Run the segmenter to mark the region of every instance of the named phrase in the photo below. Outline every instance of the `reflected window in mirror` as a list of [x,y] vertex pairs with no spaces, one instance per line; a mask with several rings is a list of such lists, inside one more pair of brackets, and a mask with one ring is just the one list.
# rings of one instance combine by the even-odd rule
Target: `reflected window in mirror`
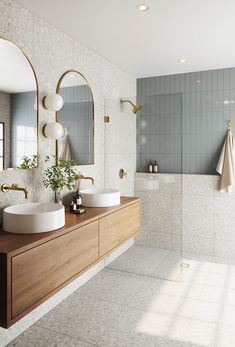
[[60,79],[57,88],[57,93],[62,96],[64,103],[63,108],[57,113],[56,120],[64,127],[64,136],[56,142],[56,151],[57,159],[60,158],[67,160],[72,160],[77,165],[85,165],[94,164],[94,101],[91,89],[87,81],[83,75],[76,71],[72,70],[64,73]]
[[38,86],[36,76],[32,66],[27,57],[17,45],[10,41],[0,38],[0,124],[2,124],[2,129],[0,129],[0,170],[13,168],[26,169],[37,167],[38,143]]
[[2,122],[0,122],[0,170],[3,170],[4,168],[4,162],[5,158],[3,157],[5,157],[4,152],[4,144],[5,140],[4,131],[4,123]]

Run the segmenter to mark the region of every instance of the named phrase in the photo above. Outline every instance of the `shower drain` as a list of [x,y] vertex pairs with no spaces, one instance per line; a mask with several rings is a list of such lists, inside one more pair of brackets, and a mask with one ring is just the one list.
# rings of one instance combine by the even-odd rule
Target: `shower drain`
[[187,263],[181,263],[180,267],[184,268],[188,268],[189,266],[189,264]]

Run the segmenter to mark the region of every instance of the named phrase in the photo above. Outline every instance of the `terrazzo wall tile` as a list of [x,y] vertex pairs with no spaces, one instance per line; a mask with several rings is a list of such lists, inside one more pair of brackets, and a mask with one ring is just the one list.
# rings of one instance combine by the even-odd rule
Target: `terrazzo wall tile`
[[[135,154],[109,154],[105,153],[105,161],[104,165],[105,169],[104,171],[105,177],[105,188],[112,188],[120,190],[121,195],[128,196],[134,196],[134,188],[133,184],[134,180],[134,173],[136,168],[135,163]],[[119,174],[119,170],[122,169],[127,172],[127,176],[120,180]]]
[[[176,231],[176,226],[179,234],[181,233],[181,229],[179,225],[172,226],[173,219],[172,217],[173,212],[176,213],[178,219],[178,212],[181,211],[181,196],[180,194],[176,201],[176,194],[172,194],[173,186],[175,190],[175,177],[171,174],[157,174],[135,173],[135,195],[141,198],[141,234],[136,239],[136,243],[143,246],[157,247],[171,249],[172,247],[172,233]],[[176,224],[176,215],[174,221]],[[158,186],[156,183],[158,180]]]
[[13,41],[23,49],[27,55],[31,58],[33,57],[34,43],[34,38],[33,34],[34,26],[34,16],[27,10],[23,8],[15,2],[10,0],[0,0],[0,11],[1,15],[0,28],[0,36]]
[[55,91],[57,83],[61,75],[68,69],[72,68],[73,64],[73,40],[66,35],[55,28],[41,19],[35,16],[34,21],[34,62],[36,70],[39,76],[39,83],[42,84],[40,88],[41,92],[42,92]]
[[[50,164],[54,164],[55,142],[42,136],[42,127],[47,122],[54,121],[56,113],[45,110],[41,105],[42,98],[47,94],[55,91],[59,79],[64,72],[70,69],[74,69],[82,73],[87,79],[92,89],[95,105],[95,165],[77,166],[75,171],[94,177],[97,187],[110,186],[113,182],[105,172],[105,154],[104,145],[117,148],[115,158],[108,157],[110,167],[115,167],[115,162],[127,168],[130,174],[128,180],[120,187],[123,195],[133,195],[133,177],[135,169],[136,154],[134,147],[136,135],[135,130],[135,117],[130,125],[130,119],[124,116],[120,107],[116,111],[116,119],[122,117],[122,126],[130,130],[128,137],[133,153],[127,153],[122,157],[123,150],[119,150],[114,140],[109,144],[110,137],[105,140],[104,125],[103,119],[105,99],[110,98],[118,99],[123,96],[136,95],[136,80],[108,62],[106,60],[35,15],[23,8],[13,1],[0,0],[1,21],[0,26],[0,36],[13,40],[23,49],[31,61],[36,73],[39,85],[40,100],[39,111],[39,166],[37,170],[29,171],[14,171],[14,174],[7,172],[0,173],[0,182],[7,183],[17,183],[28,188],[30,201],[53,201],[53,192],[45,189],[42,182],[46,156],[51,156]],[[25,202],[20,193],[9,193],[1,196],[0,203],[0,209],[16,202]],[[81,182],[81,187],[90,186],[90,182]],[[116,169],[109,172],[115,180]],[[114,137],[115,141],[119,141],[119,137]],[[120,128],[114,133],[120,133]],[[65,190],[64,195],[69,194]]]
[[188,195],[193,196],[191,195],[202,196],[210,196],[210,197],[214,196],[214,195],[217,190],[218,186],[218,181],[219,177],[215,175],[214,176],[210,175],[183,175],[182,178],[182,192],[184,195]]
[[209,238],[214,236],[213,235],[214,217],[213,219],[214,205],[213,207],[214,202],[212,197],[198,196],[192,196],[183,195],[182,199],[183,211],[182,209],[183,221],[182,219],[183,225],[183,230],[182,228],[183,235],[187,235],[192,237],[196,236],[201,238],[205,237]]
[[[126,76],[126,74],[118,68],[113,66],[111,63],[106,63],[103,67],[103,93],[106,99],[127,98],[128,98],[132,97],[136,95],[136,81],[130,76]],[[125,81],[122,79],[125,78]],[[116,92],[119,91],[119,93]]]
[[182,231],[182,219],[183,215],[182,208],[182,195],[180,194],[172,194],[171,197],[171,223],[172,233],[176,234],[181,235]]
[[[235,197],[235,189],[228,195],[219,193],[219,176],[207,175],[183,175],[136,173],[135,176],[135,195],[140,197],[142,205],[142,231],[136,240],[139,245],[147,245],[153,247],[162,247],[167,249],[180,250],[182,249],[187,252],[225,257],[230,258],[235,258],[235,219],[234,215]],[[142,179],[153,183],[148,185],[141,184]],[[159,182],[159,188],[153,185],[154,180]],[[166,202],[170,196],[170,201]]]
[[89,83],[93,93],[93,95],[97,105],[103,105],[105,96],[104,91],[103,82],[104,84],[104,67],[107,63],[102,57],[98,56],[95,52],[91,51],[77,42],[74,42],[74,47],[73,68],[81,73],[85,76]]
[[34,187],[32,183],[33,183],[34,175],[33,170],[6,170],[8,171],[1,172],[0,175],[0,186],[5,183],[11,184],[16,183],[16,182],[20,184],[24,187],[27,187],[28,193],[28,200],[25,200],[24,194],[21,192],[14,192],[2,193],[1,191],[0,208],[0,225],[2,222],[2,214],[3,208],[13,204],[29,202],[30,201],[34,202]]
[[[134,174],[136,170],[136,118],[131,111],[131,106],[129,105],[122,106],[120,102],[120,98],[105,98],[105,115],[109,117],[109,123],[105,123],[104,132],[105,168],[104,167],[105,177],[105,186],[119,189],[122,195],[127,195],[134,196]],[[122,180],[119,176],[119,172],[121,168],[128,174]],[[126,97],[129,99],[128,94]]]
[[[55,154],[55,142],[42,137],[42,127],[47,122],[54,121],[55,114],[44,109],[41,105],[42,97],[50,92],[54,92],[58,81],[62,74],[69,69],[74,69],[84,74],[91,86],[94,97],[95,109],[95,165],[78,166],[75,168],[77,172],[81,172],[85,175],[94,177],[96,187],[111,186],[120,165],[128,170],[129,174],[128,180],[124,182],[120,188],[123,195],[133,195],[134,187],[134,174],[136,163],[136,155],[134,145],[136,136],[135,129],[135,117],[130,125],[129,118],[124,117],[120,108],[115,111],[117,118],[122,116],[122,127],[127,121],[127,129],[131,130],[128,135],[133,153],[127,153],[122,157],[123,151],[116,150],[116,157],[108,158],[111,169],[118,162],[116,169],[108,172],[113,176],[111,180],[105,172],[106,155],[104,144],[109,148],[108,137],[105,143],[104,122],[104,105],[107,98],[118,98],[122,96],[135,95],[136,83],[135,79],[120,70],[98,55],[23,8],[13,1],[0,0],[0,11],[1,15],[0,30],[0,35],[16,42],[25,51],[32,63],[38,79],[40,96],[39,115],[39,166],[37,170],[19,170],[0,172],[0,185],[4,183],[18,183],[29,190],[29,201],[53,201],[53,192],[45,189],[42,182],[45,166],[55,163],[53,157],[49,164],[45,164],[46,155],[51,156]],[[26,316],[24,321],[8,330],[0,329],[0,341],[9,341],[29,326],[38,318],[28,320]],[[9,192],[0,196],[0,224],[2,220],[2,208],[15,203],[26,203],[22,192]],[[92,183],[89,181],[81,181],[81,188],[89,187]],[[43,315],[45,310],[34,312],[31,316]],[[112,140],[112,146],[119,148],[116,144]],[[58,298],[61,302],[61,294],[57,293]],[[50,309],[45,302],[46,312]],[[68,196],[68,192],[64,191],[64,195]],[[115,133],[120,133],[120,128]]]
[[235,197],[233,196],[223,196],[223,195],[219,197],[216,196],[215,201],[215,238],[219,240],[220,239],[227,240],[227,242],[230,242],[235,244],[235,218],[234,211],[235,201]]

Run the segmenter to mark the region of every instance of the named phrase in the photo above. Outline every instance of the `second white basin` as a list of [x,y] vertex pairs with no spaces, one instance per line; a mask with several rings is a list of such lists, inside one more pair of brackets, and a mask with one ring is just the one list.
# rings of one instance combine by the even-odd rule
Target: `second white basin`
[[23,234],[28,234],[41,233],[46,232],[53,231],[62,227],[65,225],[65,211],[64,206],[59,204],[53,203],[25,203],[27,204],[15,205],[11,206],[4,209],[3,214],[3,229],[8,232],[12,233]]
[[82,190],[80,192],[82,196],[82,204],[83,206],[92,207],[108,207],[115,206],[120,204],[120,193],[118,190],[114,189],[103,189],[90,188]]

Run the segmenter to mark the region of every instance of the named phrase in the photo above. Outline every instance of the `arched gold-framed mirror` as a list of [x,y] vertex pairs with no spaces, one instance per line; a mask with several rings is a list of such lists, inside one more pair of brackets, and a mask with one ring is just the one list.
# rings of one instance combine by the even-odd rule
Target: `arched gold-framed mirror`
[[62,96],[64,104],[61,110],[56,113],[56,121],[62,125],[64,129],[64,135],[62,139],[56,141],[56,161],[58,164],[58,159],[60,158],[73,161],[75,165],[90,165],[94,164],[94,99],[91,87],[88,81],[84,75],[78,71],[74,70],[67,70],[60,78],[57,85],[56,92]]
[[39,132],[39,116],[38,112],[39,106],[39,94],[38,81],[34,67],[26,54],[18,44],[4,37],[0,37],[0,129],[0,171],[14,169],[32,169],[37,168],[38,164]]

